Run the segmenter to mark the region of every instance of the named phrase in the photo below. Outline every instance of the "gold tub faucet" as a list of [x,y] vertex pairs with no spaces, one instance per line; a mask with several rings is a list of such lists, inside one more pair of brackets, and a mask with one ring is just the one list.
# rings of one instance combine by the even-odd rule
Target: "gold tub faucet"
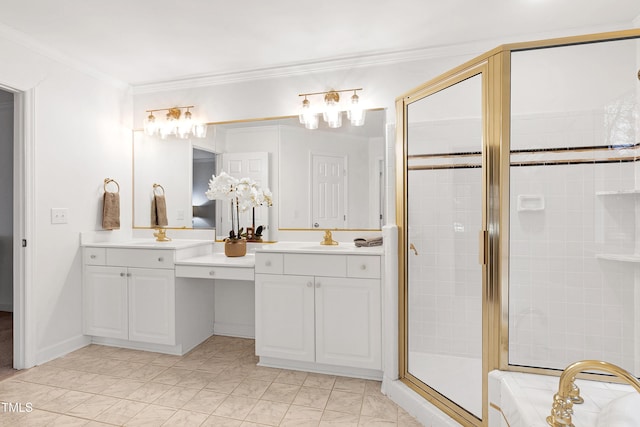
[[546,418],[547,423],[553,427],[573,427],[572,421],[573,407],[574,403],[579,404],[585,402],[580,395],[580,390],[575,384],[575,378],[578,373],[590,370],[595,370],[600,371],[614,375],[632,386],[640,393],[640,382],[630,373],[618,366],[607,362],[595,360],[583,360],[569,365],[562,373],[559,380],[558,391],[554,396],[554,400],[550,416]]

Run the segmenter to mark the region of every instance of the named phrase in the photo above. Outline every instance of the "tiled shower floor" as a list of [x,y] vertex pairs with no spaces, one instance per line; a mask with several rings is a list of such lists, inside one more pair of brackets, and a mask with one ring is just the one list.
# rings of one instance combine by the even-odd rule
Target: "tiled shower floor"
[[108,425],[145,426],[355,426],[420,426],[416,420],[380,393],[380,382],[261,367],[256,366],[253,340],[218,336],[213,336],[185,356],[178,356],[92,345],[45,364],[14,375],[0,383],[0,403],[0,426],[104,426]]

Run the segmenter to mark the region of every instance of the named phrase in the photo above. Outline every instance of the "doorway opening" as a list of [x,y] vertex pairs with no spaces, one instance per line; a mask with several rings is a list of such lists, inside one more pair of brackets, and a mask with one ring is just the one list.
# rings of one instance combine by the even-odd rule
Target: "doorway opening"
[[[13,304],[14,262],[13,249],[14,235],[14,214],[13,203],[1,203],[0,208],[0,380],[15,373],[13,357],[14,350],[13,319],[14,308]],[[13,165],[14,153],[14,94],[0,89],[0,183],[0,200],[13,201],[14,169]]]

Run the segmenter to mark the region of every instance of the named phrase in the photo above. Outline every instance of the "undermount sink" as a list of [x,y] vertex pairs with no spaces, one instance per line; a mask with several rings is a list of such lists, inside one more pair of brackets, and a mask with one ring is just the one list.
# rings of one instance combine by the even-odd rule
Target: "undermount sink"
[[169,245],[173,241],[166,241],[146,240],[142,240],[140,241],[134,241],[130,243],[133,246],[161,246],[165,245],[165,246]]
[[299,248],[302,250],[338,250],[347,248],[349,246],[332,245],[328,245],[314,244],[316,245],[303,246]]
[[597,417],[596,427],[637,427],[640,419],[640,393],[632,392],[627,395],[614,399],[604,407]]

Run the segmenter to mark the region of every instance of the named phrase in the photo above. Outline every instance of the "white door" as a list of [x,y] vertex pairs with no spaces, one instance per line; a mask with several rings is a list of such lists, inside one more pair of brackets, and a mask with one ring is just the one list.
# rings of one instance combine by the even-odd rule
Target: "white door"
[[316,277],[315,282],[316,316],[316,359],[318,363],[374,369],[381,369],[381,320],[380,279],[340,278]]
[[129,268],[129,340],[136,341],[171,345],[175,345],[175,270],[155,269]]
[[127,283],[126,268],[122,267],[86,266],[83,284],[83,313],[84,333],[88,335],[111,338],[128,339]]
[[[221,167],[218,172],[224,171],[233,177],[240,179],[243,178],[250,178],[263,188],[270,188],[269,183],[269,153],[265,152],[251,152],[249,153],[223,153],[222,158]],[[222,201],[220,204],[221,208],[218,214],[218,229],[216,232],[217,236],[225,237],[231,229],[230,210],[230,205],[228,201]],[[255,208],[255,227],[262,225],[265,229],[263,232],[263,240],[269,240],[269,209],[265,206]],[[253,220],[252,216],[253,212],[250,210],[240,214],[240,227],[245,229],[252,226]]]
[[313,362],[315,358],[314,305],[314,278],[310,276],[255,274],[256,315],[255,320],[256,354],[265,357],[275,357],[284,359]]
[[311,181],[312,191],[312,227],[324,229],[345,228],[346,222],[345,200],[346,196],[346,164],[344,156],[337,156],[312,154],[312,177]]

